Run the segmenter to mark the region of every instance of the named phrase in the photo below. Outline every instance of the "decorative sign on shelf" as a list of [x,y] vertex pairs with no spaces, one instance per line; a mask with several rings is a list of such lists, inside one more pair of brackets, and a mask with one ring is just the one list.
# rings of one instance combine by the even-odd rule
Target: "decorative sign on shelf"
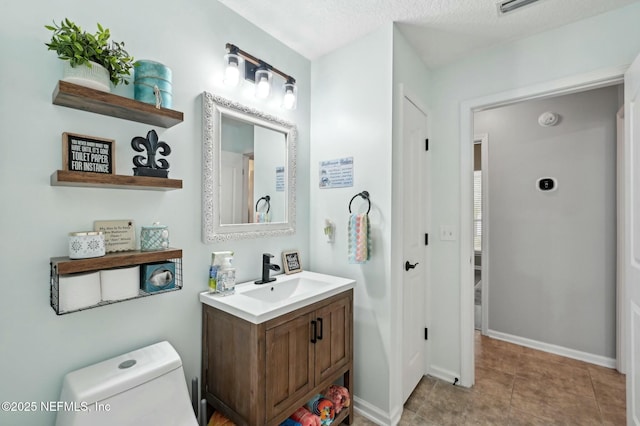
[[301,263],[298,251],[283,251],[282,254],[282,260],[285,274],[290,274],[300,272],[302,271]]
[[62,135],[62,146],[63,170],[107,174],[113,174],[115,170],[115,158],[114,154],[115,144],[115,140],[64,132]]
[[353,187],[353,157],[347,157],[334,160],[321,161],[319,164],[319,188],[325,189],[328,188],[332,188]]
[[105,250],[107,253],[114,252],[136,250],[135,227],[133,220],[113,220],[111,221],[94,221],[94,231],[102,231],[105,239]]
[[137,155],[133,157],[133,162],[136,167],[133,168],[134,176],[146,176],[167,178],[168,174],[169,162],[165,159],[156,160],[156,154],[159,153],[167,157],[171,152],[171,148],[166,142],[160,141],[155,130],[151,130],[147,134],[146,138],[139,136],[133,138],[131,142],[132,148],[137,152],[142,152],[146,149],[147,155],[146,160],[143,155]]

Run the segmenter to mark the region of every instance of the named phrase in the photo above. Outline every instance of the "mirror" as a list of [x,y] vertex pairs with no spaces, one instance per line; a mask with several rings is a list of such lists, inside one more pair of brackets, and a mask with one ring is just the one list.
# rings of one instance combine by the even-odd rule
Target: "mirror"
[[203,161],[202,236],[205,243],[236,239],[295,234],[295,178],[297,133],[295,125],[221,97],[203,92]]

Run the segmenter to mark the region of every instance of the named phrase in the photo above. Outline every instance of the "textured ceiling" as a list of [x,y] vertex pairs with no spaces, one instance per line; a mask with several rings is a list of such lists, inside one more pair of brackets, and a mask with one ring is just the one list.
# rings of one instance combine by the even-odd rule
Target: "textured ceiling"
[[251,0],[218,0],[305,57],[314,59],[334,50],[376,29],[386,22],[398,22],[401,31],[418,52],[427,66],[436,67],[449,63],[472,51],[530,35],[576,21],[636,2],[640,0],[542,0],[501,17],[497,14],[496,0]]

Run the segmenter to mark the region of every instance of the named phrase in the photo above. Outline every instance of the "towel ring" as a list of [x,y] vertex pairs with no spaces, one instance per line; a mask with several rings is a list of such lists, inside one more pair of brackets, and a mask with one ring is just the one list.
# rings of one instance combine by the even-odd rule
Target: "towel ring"
[[361,197],[368,202],[368,207],[367,214],[369,214],[371,207],[371,202],[369,198],[369,192],[367,191],[362,191],[352,197],[349,203],[349,213],[351,213],[351,205],[354,199],[359,196]]
[[266,213],[269,213],[270,207],[270,196],[268,195],[265,196],[260,198],[256,203],[255,207],[255,211],[258,212],[258,204],[259,204],[261,200],[265,200],[267,206],[267,210]]

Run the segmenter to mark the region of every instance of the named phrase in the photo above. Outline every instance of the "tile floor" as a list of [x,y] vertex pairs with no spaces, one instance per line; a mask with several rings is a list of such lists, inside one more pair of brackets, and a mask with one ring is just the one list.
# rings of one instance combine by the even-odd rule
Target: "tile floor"
[[[400,425],[535,425],[626,425],[625,414],[625,377],[614,370],[512,344],[483,336],[476,332],[476,385],[469,390],[428,376],[424,377],[405,405]],[[356,414],[354,426],[367,426],[375,424]]]

